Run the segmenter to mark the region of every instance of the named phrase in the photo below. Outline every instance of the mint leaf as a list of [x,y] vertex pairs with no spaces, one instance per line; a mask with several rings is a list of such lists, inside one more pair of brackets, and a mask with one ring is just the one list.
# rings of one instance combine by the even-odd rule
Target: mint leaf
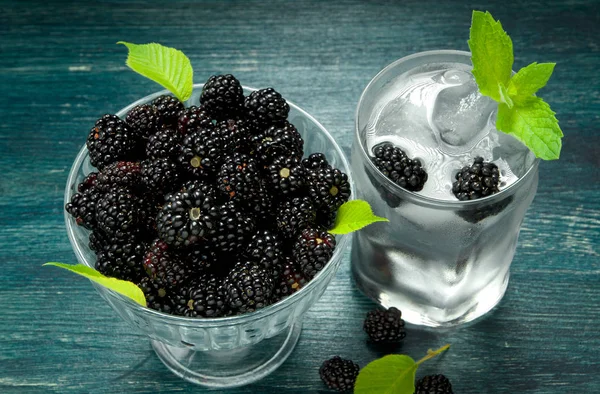
[[49,265],[65,269],[87,278],[101,285],[127,297],[139,304],[145,307],[146,305],[146,300],[142,291],[138,286],[131,282],[107,277],[95,270],[82,264],[72,265],[54,262],[50,262],[43,265],[45,266]]
[[354,394],[413,394],[415,389],[414,383],[416,371],[418,366],[411,357],[404,355],[388,355],[370,363],[361,370],[357,378],[354,389]]
[[333,228],[329,232],[333,234],[346,234],[360,229],[370,224],[377,222],[389,222],[388,219],[374,215],[372,210],[368,202],[361,200],[352,200],[345,203],[338,209],[335,223]]
[[506,88],[503,84],[499,84],[500,100],[500,102],[506,104],[511,109],[514,105],[513,101]]
[[180,101],[184,101],[190,98],[193,88],[193,70],[190,61],[185,54],[178,50],[155,43],[143,44],[139,45],[120,41],[116,44],[123,44],[128,48],[129,52],[126,63],[131,69],[161,85],[173,93]]
[[513,97],[520,101],[523,99],[533,95],[540,89],[546,85],[553,72],[556,63],[543,63],[539,64],[535,62],[523,68],[522,68],[512,77],[508,86],[508,93]]
[[490,97],[496,101],[501,102],[499,85],[508,86],[512,71],[513,61],[513,49],[512,42],[510,38],[503,29],[501,23],[496,21],[489,12],[473,11],[472,18],[472,23],[470,31],[470,38],[468,43],[472,56],[473,67],[472,72],[479,87],[481,94]]
[[505,104],[500,104],[498,110],[496,122],[496,127],[503,132],[513,135],[531,149],[537,157],[546,160],[553,160],[559,158],[562,142],[561,144],[562,131],[559,126],[555,114],[550,108],[550,106],[538,97],[532,96],[511,109]]

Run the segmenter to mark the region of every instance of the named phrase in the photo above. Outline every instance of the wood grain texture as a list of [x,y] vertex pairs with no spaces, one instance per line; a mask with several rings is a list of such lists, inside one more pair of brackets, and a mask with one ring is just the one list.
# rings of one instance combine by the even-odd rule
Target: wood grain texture
[[[208,392],[175,376],[155,356],[147,339],[130,329],[95,292],[89,282],[40,264],[49,261],[76,262],[63,225],[63,190],[70,165],[95,119],[106,112],[113,112],[159,87],[126,69],[124,48],[114,44],[120,40],[141,43],[155,41],[179,48],[190,56],[198,83],[214,73],[234,73],[246,86],[272,87],[316,117],[349,153],[356,102],[369,80],[388,63],[416,51],[449,48],[465,50],[472,8],[487,9],[502,22],[514,41],[516,69],[535,61],[557,61],[555,75],[541,94],[554,108],[566,135],[561,160],[541,164],[539,192],[525,218],[507,295],[493,313],[470,326],[444,331],[410,329],[400,351],[419,358],[429,348],[451,343],[451,351],[422,367],[418,374],[445,373],[452,381],[457,393],[600,393],[600,336],[600,129],[600,6],[595,0],[466,2],[460,1],[301,1],[98,1],[94,2],[0,1],[0,303],[0,393],[153,393]],[[323,298],[306,314],[302,336],[291,358],[277,371],[260,382],[227,393],[311,393],[325,391],[318,377],[318,367],[325,358],[337,354],[354,359],[362,366],[382,354],[366,345],[361,321],[372,304],[353,287],[349,275],[349,253]]]

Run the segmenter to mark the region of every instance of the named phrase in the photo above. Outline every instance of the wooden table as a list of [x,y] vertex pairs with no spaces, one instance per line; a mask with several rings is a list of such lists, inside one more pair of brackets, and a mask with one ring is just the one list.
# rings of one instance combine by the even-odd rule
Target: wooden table
[[[69,168],[95,119],[107,112],[114,112],[139,97],[158,90],[158,86],[131,72],[124,64],[125,48],[114,44],[120,40],[142,43],[155,41],[181,49],[191,58],[197,83],[216,73],[234,73],[246,86],[273,86],[322,122],[348,154],[351,144],[354,111],[361,91],[378,71],[397,58],[419,51],[435,49],[466,49],[472,7],[461,1],[309,1],[233,1],[229,2],[155,1],[94,2],[0,1],[0,276],[0,393],[164,393],[208,391],[185,382],[168,371],[151,350],[149,341],[120,320],[86,280],[42,265],[45,261],[77,262],[66,235],[63,219],[63,192]],[[513,37],[516,69],[532,62],[557,61],[555,75],[541,94],[554,107],[566,137],[561,160],[541,163],[539,191],[524,221],[507,294],[496,310],[474,324],[446,331],[410,329],[401,352],[420,358],[428,348],[452,343],[448,353],[424,366],[418,374],[445,373],[452,381],[457,393],[600,393],[600,192],[600,8],[597,0],[522,2],[490,1],[487,7]],[[307,313],[299,344],[287,362],[271,376],[251,386],[228,391],[232,393],[311,393],[325,390],[317,375],[321,361],[336,354],[355,359],[362,367],[381,354],[366,346],[361,320],[373,304],[352,286],[347,253],[344,264],[320,301]]]

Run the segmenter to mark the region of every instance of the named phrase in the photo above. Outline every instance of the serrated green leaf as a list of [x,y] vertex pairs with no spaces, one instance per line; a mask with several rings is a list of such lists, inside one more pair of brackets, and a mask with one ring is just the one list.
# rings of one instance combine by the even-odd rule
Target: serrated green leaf
[[72,272],[87,278],[101,285],[127,297],[139,304],[145,307],[146,305],[146,300],[143,292],[138,286],[131,282],[107,277],[95,270],[82,264],[72,265],[54,262],[49,262],[43,265],[45,266],[49,265],[65,269]]
[[388,219],[376,216],[373,212],[368,202],[361,200],[352,200],[345,203],[338,209],[335,224],[333,228],[329,232],[333,234],[346,234],[360,229],[370,224],[377,222],[389,222]]
[[506,104],[511,109],[514,105],[513,101],[508,92],[505,86],[501,84],[499,84],[499,90],[501,101],[499,102]]
[[129,52],[126,63],[131,69],[161,85],[170,91],[181,101],[185,101],[191,96],[193,88],[193,70],[190,61],[187,56],[178,50],[155,43],[143,44],[136,44],[120,41],[116,44],[123,44],[128,48]]
[[525,67],[520,69],[511,79],[508,86],[508,92],[513,99],[518,102],[525,100],[534,94],[540,89],[546,85],[553,72],[556,63],[543,63],[539,64],[535,62]]
[[522,142],[538,157],[545,160],[553,160],[559,158],[562,144],[560,139],[563,135],[562,131],[559,126],[555,114],[550,108],[551,107],[540,98],[532,96],[527,100],[514,106],[511,110],[506,104],[500,104],[498,110],[496,125],[497,129],[514,136]]
[[415,389],[414,383],[416,371],[418,366],[411,357],[404,355],[388,355],[370,363],[361,370],[355,383],[354,394],[413,394]]
[[501,99],[498,87],[499,85],[508,86],[512,71],[513,61],[514,63],[512,41],[503,29],[501,23],[495,20],[489,12],[473,11],[472,22],[468,44],[472,55],[473,68],[472,72],[478,85],[481,94],[488,96],[496,101],[500,102]]

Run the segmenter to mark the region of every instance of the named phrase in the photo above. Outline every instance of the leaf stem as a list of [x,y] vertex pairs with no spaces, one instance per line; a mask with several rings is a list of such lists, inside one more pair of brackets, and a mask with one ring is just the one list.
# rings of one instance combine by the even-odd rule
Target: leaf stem
[[428,350],[427,355],[423,357],[423,358],[416,362],[416,365],[419,365],[428,360],[447,350],[450,346],[450,344],[447,344],[442,347],[434,351],[430,349]]

